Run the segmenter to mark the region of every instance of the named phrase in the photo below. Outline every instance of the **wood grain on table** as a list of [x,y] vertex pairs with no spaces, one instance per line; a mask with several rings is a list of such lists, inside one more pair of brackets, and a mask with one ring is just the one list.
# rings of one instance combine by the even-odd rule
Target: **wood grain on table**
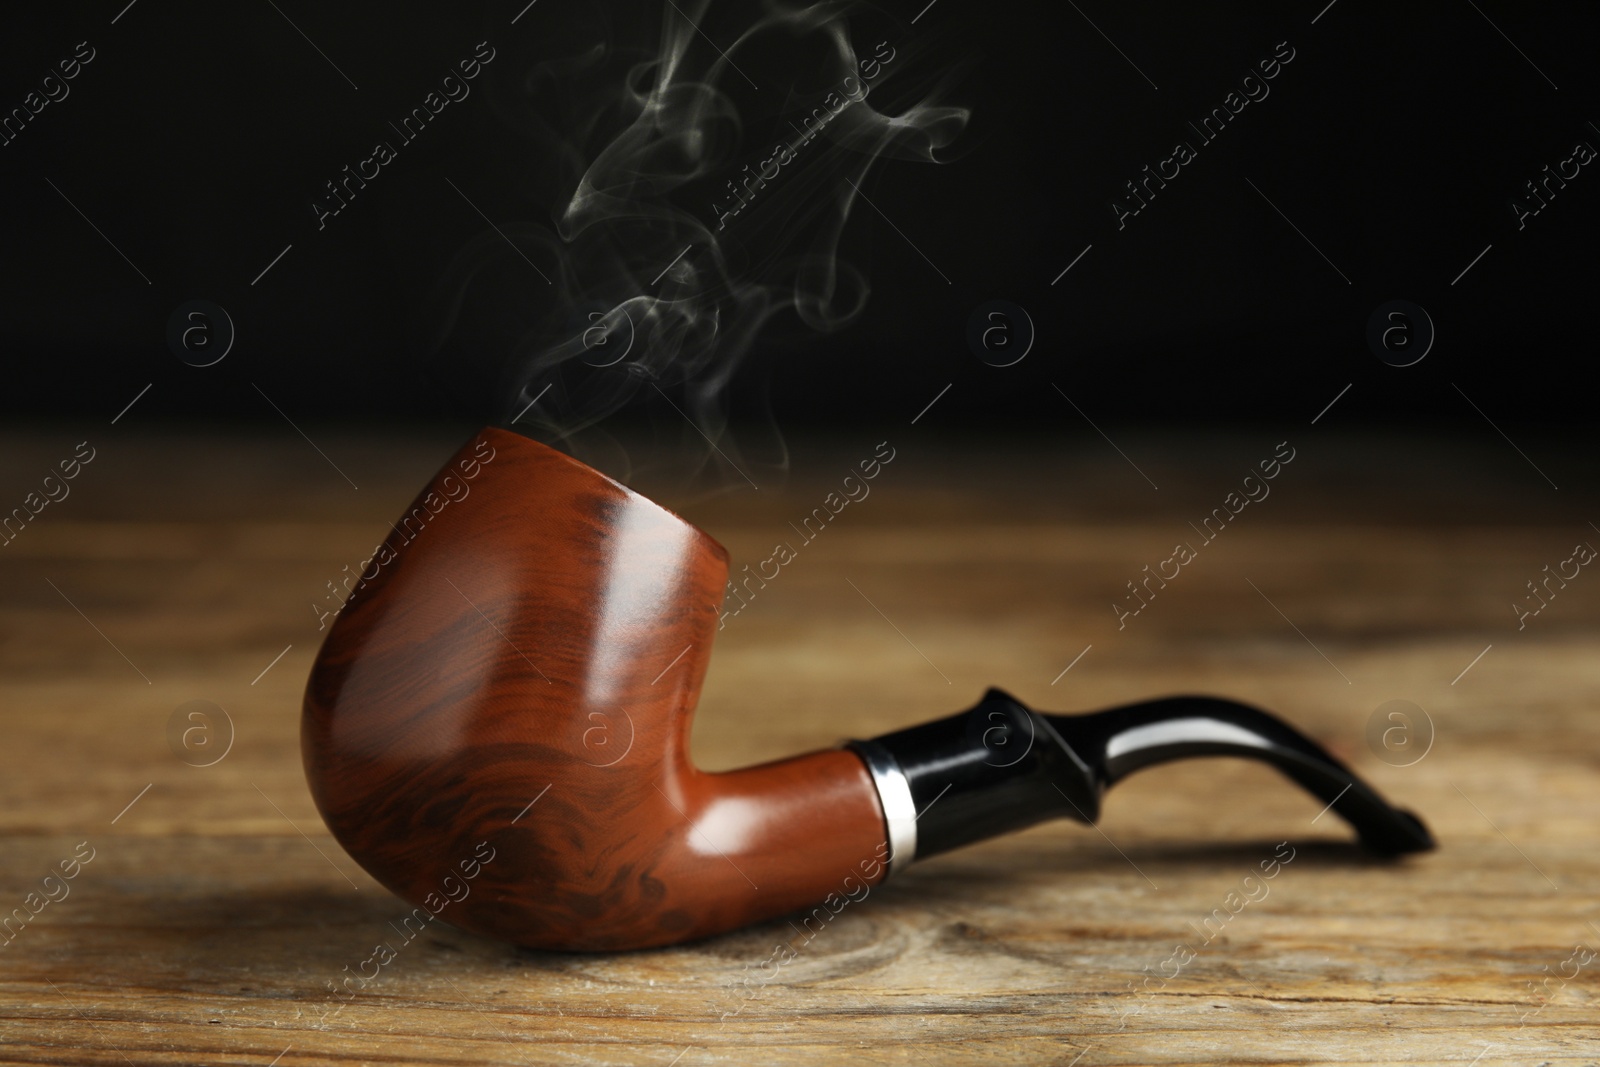
[[[807,544],[792,530],[886,434],[798,440],[788,476],[756,459],[710,496],[642,476],[637,485],[713,533],[742,567],[791,542],[796,555],[719,634],[693,740],[701,766],[722,769],[875,734],[968,707],[992,683],[1042,710],[1075,711],[1181,691],[1233,696],[1279,712],[1432,827],[1440,850],[1388,864],[1361,854],[1344,825],[1267,768],[1225,759],[1156,767],[1111,791],[1099,829],[1056,823],[920,863],[822,924],[777,921],[680,948],[606,956],[523,951],[435,924],[408,942],[393,927],[407,911],[337,848],[313,809],[301,771],[297,726],[326,583],[354,565],[469,430],[360,435],[307,428],[338,471],[297,435],[13,430],[0,453],[5,508],[89,433],[98,452],[72,487],[0,550],[0,917],[0,1060],[23,1063],[235,1064],[386,1063],[993,1063],[1045,1064],[1306,1063],[1600,1063],[1600,660],[1600,578],[1585,567],[1520,628],[1512,605],[1584,540],[1600,545],[1589,470],[1548,443],[1541,466],[1569,470],[1558,493],[1496,437],[1363,436],[1322,427],[1295,431],[1296,460],[1123,629],[1110,606],[1229,492],[1284,434],[1118,434],[1131,461],[1079,427],[1054,439],[960,444],[908,427],[872,488]],[[1389,749],[1368,743],[1369,718],[1394,699],[1425,711]],[[193,700],[223,708],[213,734],[172,742],[173,714]],[[329,991],[385,941],[395,958],[347,1002]],[[1270,882],[1243,879],[1288,854]]]

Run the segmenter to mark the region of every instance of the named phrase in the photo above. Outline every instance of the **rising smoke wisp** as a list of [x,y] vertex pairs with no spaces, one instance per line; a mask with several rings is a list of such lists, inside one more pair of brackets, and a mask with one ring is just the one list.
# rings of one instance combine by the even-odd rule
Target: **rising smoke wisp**
[[547,220],[517,227],[513,250],[495,233],[484,234],[457,257],[447,287],[448,323],[459,320],[470,287],[515,250],[540,272],[519,274],[521,335],[503,366],[499,415],[539,434],[565,439],[619,411],[641,393],[667,398],[711,440],[723,439],[727,384],[770,323],[788,311],[808,331],[835,331],[859,315],[870,293],[868,278],[839,257],[840,239],[870,167],[884,159],[936,162],[967,125],[968,110],[943,103],[949,78],[918,71],[913,37],[852,41],[849,4],[766,2],[754,16],[708,0],[665,0],[648,22],[660,32],[649,48],[628,40],[646,29],[603,24],[527,75],[523,94],[503,108],[539,143],[556,175]]

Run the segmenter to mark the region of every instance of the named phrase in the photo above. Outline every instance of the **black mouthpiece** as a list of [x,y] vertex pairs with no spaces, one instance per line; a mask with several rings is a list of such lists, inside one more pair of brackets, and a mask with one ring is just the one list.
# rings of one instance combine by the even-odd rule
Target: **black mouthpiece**
[[1081,716],[1036,713],[1000,690],[991,688],[974,708],[950,717],[885,735],[860,747],[891,759],[908,784],[915,809],[915,857],[921,858],[1060,816],[1093,824],[1099,816],[1101,796],[1108,787],[1140,768],[1181,758],[1214,755],[1249,757],[1269,763],[1317,797],[1354,828],[1364,848],[1386,857],[1431,849],[1436,842],[1415,815],[1395,807],[1314,742],[1271,714],[1237,702],[1205,697],[1176,697],[1123,706]]

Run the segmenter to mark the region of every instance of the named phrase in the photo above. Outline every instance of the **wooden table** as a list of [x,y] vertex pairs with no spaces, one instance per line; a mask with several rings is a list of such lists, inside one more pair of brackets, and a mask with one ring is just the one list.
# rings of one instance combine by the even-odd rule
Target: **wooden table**
[[[724,541],[739,564],[760,558],[887,436],[897,458],[720,636],[694,739],[701,765],[719,769],[876,733],[966,707],[993,683],[1041,709],[1070,711],[1185,690],[1226,694],[1278,710],[1432,825],[1440,850],[1390,865],[1356,851],[1343,824],[1267,768],[1224,759],[1153,768],[1111,792],[1100,829],[1056,823],[925,862],[848,908],[811,938],[782,921],[677,949],[595,957],[523,951],[437,925],[337,1014],[327,985],[369,954],[405,909],[342,853],[322,827],[303,782],[297,738],[301,689],[319,639],[313,601],[365,551],[467,429],[358,436],[308,426],[326,460],[297,435],[38,429],[6,438],[0,475],[9,508],[87,437],[97,457],[0,555],[4,741],[0,745],[0,909],[24,908],[0,951],[0,1057],[9,1062],[169,1064],[450,1063],[990,1063],[1107,1065],[1199,1062],[1589,1064],[1600,1061],[1600,944],[1599,577],[1586,568],[1520,631],[1511,603],[1584,540],[1600,545],[1592,470],[1561,440],[1517,442],[1562,484],[1559,491],[1481,425],[1452,438],[1341,433],[1329,425],[1231,434],[1115,432],[1126,459],[1081,425],[1000,445],[943,437],[924,424],[796,441],[788,483],[753,456],[721,495],[641,483]],[[1110,605],[1287,436],[1294,462],[1122,630]],[[1291,850],[1293,861],[1210,939],[1204,924],[1262,861]],[[232,747],[208,767],[229,730],[168,742],[176,708],[210,700],[230,719]],[[1426,711],[1390,749],[1367,744],[1368,719],[1389,700],[1409,700]],[[760,968],[780,942],[797,952],[775,975]],[[64,861],[77,877],[43,882]]]

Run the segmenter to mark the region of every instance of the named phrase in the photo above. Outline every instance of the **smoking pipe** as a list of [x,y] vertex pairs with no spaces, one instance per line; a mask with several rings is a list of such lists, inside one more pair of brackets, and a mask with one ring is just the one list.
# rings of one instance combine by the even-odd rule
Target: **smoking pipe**
[[368,561],[333,623],[310,675],[303,713],[302,753],[312,795],[328,826],[352,858],[397,895],[456,926],[526,946],[562,950],[632,950],[699,938],[854,895],[918,859],[1058,816],[1093,824],[1106,788],[1144,766],[1188,756],[1243,755],[1273,764],[1351,824],[1368,850],[1389,856],[1433,847],[1420,820],[1394,808],[1320,747],[1268,713],[1226,700],[1182,696],[1073,716],[1040,714],[993,688],[969,711],[864,741],[726,773],[702,773],[689,760],[690,725],[718,622],[728,567],[728,552],[698,528],[570,457],[505,429],[484,429],[441,470]]

